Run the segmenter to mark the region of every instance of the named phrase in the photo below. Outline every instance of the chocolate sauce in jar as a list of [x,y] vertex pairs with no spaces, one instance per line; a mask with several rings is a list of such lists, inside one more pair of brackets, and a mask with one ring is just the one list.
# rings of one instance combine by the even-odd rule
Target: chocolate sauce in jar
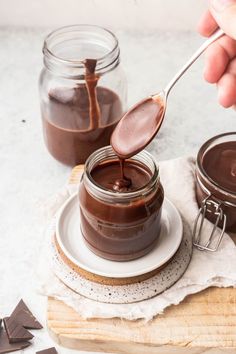
[[[206,218],[215,224],[217,215],[215,212],[215,206],[219,205],[226,218],[226,231],[236,232],[236,133],[227,133],[215,137],[206,142],[201,148],[198,155],[196,173],[196,195],[199,206],[202,206],[207,197],[208,205],[206,214]],[[223,218],[218,225],[223,228]]]
[[236,141],[228,141],[230,142],[225,142],[214,146],[208,150],[205,154],[203,158],[202,165],[206,173],[212,181],[230,193],[236,193]]
[[40,76],[39,87],[41,110],[43,125],[44,139],[49,152],[58,160],[65,164],[73,166],[77,164],[84,163],[90,154],[103,146],[109,145],[111,134],[123,114],[126,101],[126,80],[120,64],[120,52],[118,40],[112,32],[98,26],[82,25],[76,25],[60,28],[50,33],[45,39],[43,48],[44,58],[44,67]]
[[[83,179],[80,185],[79,194],[81,222],[81,228],[84,239],[88,247],[96,254],[104,258],[112,260],[121,261],[135,259],[148,253],[155,245],[160,234],[161,226],[161,214],[164,195],[163,189],[159,180],[158,171],[153,160],[147,152],[142,152],[140,157],[135,157],[135,159],[126,159],[124,167],[125,179],[129,181],[128,185],[122,185],[121,173],[119,160],[113,152],[111,147],[107,147],[95,153],[87,160]],[[103,153],[107,157],[94,165],[89,173],[88,167],[93,159],[98,161],[99,157]],[[143,161],[148,160],[152,168]],[[117,189],[117,184],[121,183]]]
[[109,89],[101,87],[96,88],[98,102],[100,110],[100,117],[99,126],[95,128],[95,120],[90,118],[90,107],[87,89],[85,85],[79,85],[78,87],[72,88],[60,88],[49,91],[48,102],[43,110],[44,114],[43,119],[43,128],[45,141],[49,151],[56,159],[65,164],[73,166],[77,164],[84,163],[90,154],[103,146],[109,145],[111,135],[118,121],[122,114],[122,105],[118,96]]
[[[147,185],[150,180],[151,171],[149,170],[143,165],[137,162],[133,162],[129,160],[125,160],[124,171],[123,176],[120,176],[121,170],[119,160],[115,160],[96,166],[91,172],[91,176],[96,183],[100,186],[108,190],[120,192],[130,192],[135,191]],[[117,187],[120,185],[120,188]]]

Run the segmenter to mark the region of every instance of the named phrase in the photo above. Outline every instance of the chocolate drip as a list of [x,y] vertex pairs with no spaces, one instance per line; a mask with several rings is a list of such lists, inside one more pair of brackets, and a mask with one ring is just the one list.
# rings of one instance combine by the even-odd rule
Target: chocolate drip
[[111,144],[113,149],[119,158],[120,159],[121,173],[121,179],[117,180],[113,189],[120,192],[129,187],[132,181],[127,179],[124,174],[124,166],[126,165],[125,160],[131,157],[145,148],[145,147],[153,138],[157,129],[161,124],[163,119],[164,111],[163,101],[160,99],[155,99],[151,97],[142,101],[128,111],[122,118],[116,127],[111,137]]
[[101,114],[100,109],[98,102],[96,89],[97,83],[99,79],[99,76],[95,74],[96,64],[97,64],[97,60],[93,59],[87,59],[84,61],[85,69],[85,80],[89,99],[89,103],[90,125],[90,129],[88,130],[93,130],[98,128],[100,125],[100,118]]
[[96,150],[104,146],[109,145],[111,135],[116,125],[118,120],[122,115],[122,104],[117,94],[106,88],[98,86],[96,89],[97,99],[99,103],[101,116],[99,129],[91,130],[90,117],[90,106],[88,94],[85,83],[77,87],[73,88],[63,87],[51,90],[48,97],[48,101],[42,107],[44,135],[46,144],[50,153],[57,159],[62,162],[72,166],[77,164],[84,163],[88,156]]
[[125,192],[134,191],[143,187],[149,182],[151,172],[142,165],[137,162],[126,160],[125,163],[125,175],[123,170],[124,166],[124,161],[114,160],[97,166],[92,170],[91,175],[95,182],[106,189],[113,190],[120,192]]
[[128,191],[131,186],[132,182],[131,179],[126,177],[124,173],[125,160],[123,159],[119,159],[120,166],[120,170],[121,178],[116,180],[113,186],[113,190],[120,192],[123,192]]

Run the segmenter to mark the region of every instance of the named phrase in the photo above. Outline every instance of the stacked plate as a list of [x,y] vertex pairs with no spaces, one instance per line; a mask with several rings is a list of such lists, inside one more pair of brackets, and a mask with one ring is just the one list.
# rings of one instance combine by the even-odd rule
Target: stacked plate
[[152,297],[162,292],[171,286],[182,276],[188,265],[191,257],[192,249],[192,245],[191,236],[189,230],[183,229],[183,224],[179,213],[175,207],[169,200],[165,199],[163,206],[161,234],[153,250],[147,255],[135,260],[124,262],[111,261],[98,257],[87,248],[83,240],[80,228],[80,217],[78,196],[77,194],[70,197],[62,207],[57,215],[52,245],[53,263],[53,270],[63,283],[79,294],[94,300],[102,302],[117,303],[127,303],[144,300]]

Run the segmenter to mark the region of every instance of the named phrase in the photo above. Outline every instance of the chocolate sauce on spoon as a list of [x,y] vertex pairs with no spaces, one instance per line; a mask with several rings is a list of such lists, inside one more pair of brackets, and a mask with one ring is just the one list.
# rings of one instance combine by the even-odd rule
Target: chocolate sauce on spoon
[[120,192],[132,185],[132,180],[126,178],[124,171],[126,166],[125,160],[133,156],[145,148],[155,136],[161,125],[164,117],[165,108],[163,99],[161,94],[156,96],[150,97],[142,101],[129,110],[120,121],[114,131],[111,137],[111,144],[120,161],[120,170],[121,178],[116,180],[113,189]]
[[113,189],[116,191],[120,192],[132,185],[132,181],[125,176],[125,159],[128,159],[142,150],[147,146],[156,134],[162,123],[164,115],[164,104],[161,96],[150,97],[142,101],[128,111],[120,121],[114,131],[111,137],[111,144],[120,161],[120,170],[121,178],[116,180]]
[[161,94],[156,96],[150,97],[142,101],[130,109],[123,117],[118,124],[113,133],[111,137],[111,144],[118,157],[121,159],[125,159],[129,158],[133,156],[145,148],[149,144],[156,134],[160,127],[162,123],[164,116],[165,108],[164,99]]
[[[170,91],[176,83],[189,68],[205,50],[209,45],[225,34],[222,30],[218,30],[201,45],[198,49],[176,74],[168,84],[165,89],[158,94],[149,97],[143,100],[130,109],[122,118],[114,130],[110,141],[113,149],[119,158],[119,159],[124,160],[133,156],[145,148],[153,139],[160,128],[164,118],[166,107],[167,99]],[[122,161],[121,166],[121,179],[124,183],[125,179],[123,177],[124,165]]]
[[128,111],[123,117],[115,129],[111,137],[111,144],[118,157],[124,159],[128,158],[136,154],[145,148],[151,141],[159,130],[163,120],[166,108],[167,100],[170,91],[176,83],[189,68],[206,49],[209,45],[225,34],[222,30],[218,30],[204,42],[176,74],[170,81],[164,90],[157,94],[149,97],[141,101]]

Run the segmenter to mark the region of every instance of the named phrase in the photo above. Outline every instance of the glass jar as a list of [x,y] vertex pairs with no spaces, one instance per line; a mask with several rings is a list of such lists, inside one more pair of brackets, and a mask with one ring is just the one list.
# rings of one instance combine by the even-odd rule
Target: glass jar
[[[57,29],[46,37],[43,48],[44,58],[44,67],[40,75],[39,86],[40,101],[44,138],[48,150],[54,158],[65,164],[73,166],[84,162],[92,152],[103,146],[109,145],[111,134],[126,109],[126,94],[127,88],[125,76],[120,65],[120,52],[118,40],[113,33],[101,27],[90,25],[75,25]],[[93,67],[86,65],[90,61]]]
[[88,247],[97,255],[110,260],[122,261],[135,259],[148,253],[154,246],[159,236],[161,228],[161,215],[164,193],[159,177],[159,169],[151,155],[147,152],[143,151],[128,160],[132,163],[141,165],[150,172],[150,177],[147,184],[141,188],[134,191],[120,192],[109,190],[98,185],[91,176],[91,171],[98,165],[110,162],[114,162],[117,158],[110,146],[101,149],[92,154],[87,160],[79,189],[80,212],[81,218],[81,228],[84,239]]
[[[198,153],[196,167],[196,196],[200,208],[198,218],[195,224],[195,232],[196,230],[196,224],[200,219],[200,227],[201,229],[205,217],[214,224],[211,237],[212,239],[218,225],[222,230],[219,241],[222,237],[225,230],[232,232],[236,232],[236,132],[231,132],[216,136],[207,141],[200,149]],[[219,246],[219,242],[215,243]],[[199,236],[201,231],[199,230]]]

